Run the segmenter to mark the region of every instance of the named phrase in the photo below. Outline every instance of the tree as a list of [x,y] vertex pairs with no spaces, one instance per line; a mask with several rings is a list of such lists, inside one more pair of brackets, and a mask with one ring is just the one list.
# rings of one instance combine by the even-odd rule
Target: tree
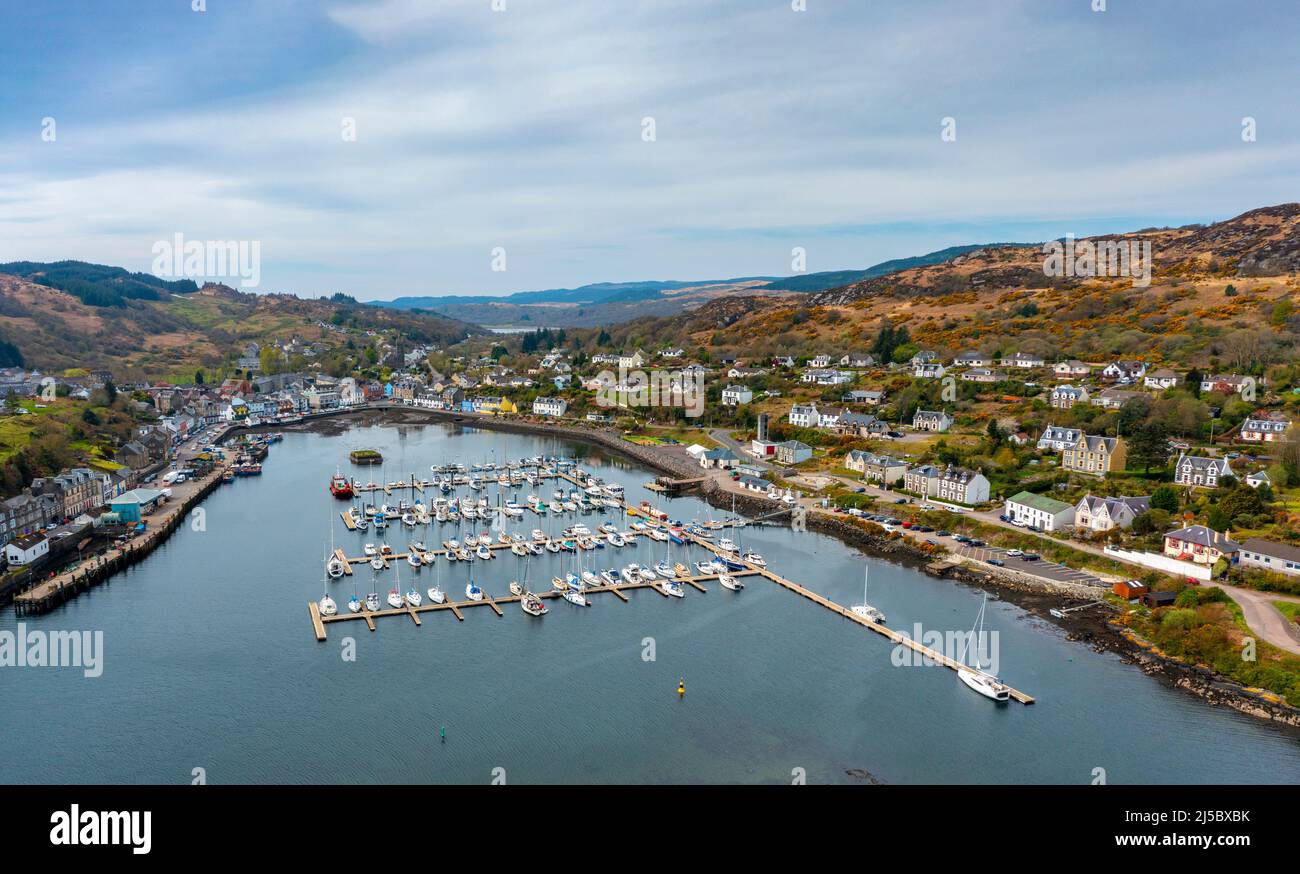
[[993,446],[997,446],[1001,442],[1003,435],[996,419],[991,418],[988,423],[986,432]]
[[194,378],[195,385],[199,386],[204,385],[204,372],[200,369],[201,370],[196,370]]
[[1171,514],[1175,513],[1179,510],[1180,502],[1178,492],[1170,485],[1161,485],[1154,490],[1150,499],[1150,505],[1152,509],[1161,509]]
[[112,406],[116,400],[117,396],[117,390],[112,380],[107,380],[104,385],[104,391],[106,398],[106,406]]
[[1129,454],[1134,460],[1144,464],[1144,473],[1149,473],[1152,466],[1164,467],[1168,457],[1168,436],[1164,425],[1158,422],[1149,422],[1138,427],[1129,438]]
[[1263,501],[1257,490],[1247,485],[1243,484],[1233,489],[1219,503],[1230,524],[1245,516],[1254,516],[1262,513],[1264,509]]

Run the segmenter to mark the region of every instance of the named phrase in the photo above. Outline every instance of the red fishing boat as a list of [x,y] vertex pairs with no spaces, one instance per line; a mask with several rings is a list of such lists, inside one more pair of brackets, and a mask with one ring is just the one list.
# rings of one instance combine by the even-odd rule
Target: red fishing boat
[[337,498],[344,499],[352,498],[354,493],[353,488],[349,480],[340,473],[336,473],[331,479],[329,488],[332,495]]

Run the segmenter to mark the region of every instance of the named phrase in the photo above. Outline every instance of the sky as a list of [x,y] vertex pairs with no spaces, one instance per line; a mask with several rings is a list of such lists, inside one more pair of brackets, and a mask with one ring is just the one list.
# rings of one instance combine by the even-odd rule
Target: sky
[[[1293,97],[1300,61],[1294,2],[1139,0],[1038,0],[111,0],[0,0],[0,261],[78,259],[150,271],[163,240],[257,242],[260,252],[258,291],[352,295],[364,300],[428,294],[496,294],[599,282],[790,275],[796,246],[808,271],[851,269],[965,243],[1040,240],[1225,219],[1253,208],[1300,199],[1300,120]],[[1243,118],[1254,119],[1254,141],[1243,141]]]

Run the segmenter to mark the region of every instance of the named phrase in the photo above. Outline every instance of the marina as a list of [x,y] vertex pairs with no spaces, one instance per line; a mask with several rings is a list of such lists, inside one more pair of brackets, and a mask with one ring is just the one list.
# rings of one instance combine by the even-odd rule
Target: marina
[[[729,573],[722,573],[674,577],[702,592],[707,592],[701,582],[720,580],[724,577],[760,576],[884,637],[894,644],[907,647],[923,658],[957,672],[964,678],[974,676],[984,683],[997,683],[996,678],[955,658],[932,649],[877,620],[883,618],[877,613],[867,614],[847,608],[742,556],[738,547],[726,537],[716,543],[678,523],[673,530],[673,540],[689,543],[709,551],[727,566]],[[419,612],[454,610],[457,618],[463,620],[460,609],[486,603],[502,616],[499,605],[520,602],[524,595],[512,595],[503,598],[421,605],[407,604],[400,608],[323,616],[316,602],[309,602],[309,611],[316,640],[326,641],[326,624],[363,619],[372,631],[376,628],[374,618],[408,616],[419,626]],[[426,561],[448,558],[455,553],[450,549],[378,554],[375,559],[367,557],[347,558],[339,548],[334,554],[348,576],[353,575],[353,565],[364,565],[374,560],[380,561],[385,569],[393,562],[402,562],[416,554]],[[652,526],[642,531],[622,532],[621,536],[630,541],[664,531],[668,514],[652,506],[647,500],[636,508],[619,500],[616,507],[629,516],[646,518]],[[581,489],[601,492],[602,485],[579,470],[551,470],[539,459],[531,463],[538,470],[537,479],[559,478]],[[613,591],[626,601],[623,589],[651,588],[668,598],[668,594],[649,580],[612,585],[584,587],[583,594]],[[1026,705],[1035,703],[1034,696],[1005,685],[1009,698]],[[483,545],[490,550],[511,550],[514,541],[508,538],[504,541]],[[419,481],[412,474],[408,487],[420,490],[435,485],[438,481]],[[381,489],[390,493],[390,487],[407,481],[381,486],[354,488],[354,492]],[[352,513],[341,513],[345,525],[354,528]],[[541,598],[561,597],[561,591],[538,593]],[[400,519],[402,512],[379,514]],[[690,527],[701,530],[697,522]]]
[[[512,783],[788,782],[791,767],[806,768],[809,782],[857,783],[862,769],[881,782],[1088,782],[1087,762],[1105,765],[1113,783],[1267,781],[1300,768],[1300,749],[1292,732],[1204,704],[1111,655],[1081,645],[1007,601],[988,600],[986,626],[1000,633],[1000,665],[993,671],[1038,700],[1034,706],[995,705],[966,687],[947,666],[896,667],[896,643],[848,615],[863,596],[863,567],[870,566],[870,601],[889,617],[889,627],[955,656],[913,629],[970,630],[982,592],[860,551],[823,534],[736,520],[690,494],[668,499],[642,487],[655,477],[643,466],[572,440],[494,432],[449,423],[404,427],[362,424],[333,435],[290,431],[267,459],[263,473],[214,490],[203,500],[207,530],[182,524],[144,560],[44,614],[0,613],[0,630],[103,629],[107,669],[95,680],[62,669],[0,671],[6,735],[33,754],[6,758],[0,779],[117,782],[185,780],[198,765],[223,782],[484,782],[493,767],[507,767]],[[415,572],[393,560],[371,587],[371,567],[322,583],[322,563],[330,544],[355,559],[384,533],[346,532],[338,514],[353,502],[331,496],[326,483],[356,444],[379,448],[394,479],[444,459],[563,457],[605,482],[625,484],[624,509],[514,517],[506,532],[615,524],[620,532],[647,521],[641,501],[763,557],[768,571],[796,586],[732,569],[739,593],[715,579],[684,585],[685,599],[640,591],[652,586],[586,587],[587,608],[552,591],[552,578],[569,572],[577,554],[566,550],[523,558],[495,548],[495,559],[449,562],[443,557]],[[718,554],[698,544],[666,543],[638,533],[628,545],[581,553],[584,566],[655,565],[670,546],[691,569]],[[323,584],[345,617],[351,595],[378,591],[377,616],[321,621],[322,642],[303,604],[321,598]],[[396,555],[418,540],[433,550],[457,534],[454,522],[386,530]],[[384,593],[413,584],[422,592],[437,582],[446,594],[445,610],[390,608]],[[1125,746],[1083,726],[1079,715],[1100,707],[1127,729]],[[1167,742],[1171,735],[1214,746],[1217,755],[1191,763]],[[545,615],[529,616],[508,589],[512,580],[528,581]],[[581,739],[538,756],[539,735]],[[462,590],[471,576],[486,596],[472,602]],[[551,478],[544,496],[578,487]],[[497,490],[457,492],[496,501]],[[481,519],[472,530],[502,533]],[[84,744],[87,725],[100,740]]]

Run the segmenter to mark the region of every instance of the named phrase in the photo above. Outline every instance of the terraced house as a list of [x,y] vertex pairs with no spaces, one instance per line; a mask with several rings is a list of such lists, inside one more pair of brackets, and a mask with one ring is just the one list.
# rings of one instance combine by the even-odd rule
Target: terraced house
[[1091,435],[1084,435],[1062,452],[1061,469],[1101,477],[1111,472],[1124,470],[1126,462],[1126,446],[1123,439]]
[[846,455],[844,465],[847,469],[862,473],[864,480],[892,484],[904,479],[908,466],[902,460],[861,450],[852,450]]
[[951,466],[942,469],[934,465],[926,464],[907,470],[904,477],[904,487],[907,491],[946,502],[971,505],[987,501],[989,496],[989,483],[981,473]]

